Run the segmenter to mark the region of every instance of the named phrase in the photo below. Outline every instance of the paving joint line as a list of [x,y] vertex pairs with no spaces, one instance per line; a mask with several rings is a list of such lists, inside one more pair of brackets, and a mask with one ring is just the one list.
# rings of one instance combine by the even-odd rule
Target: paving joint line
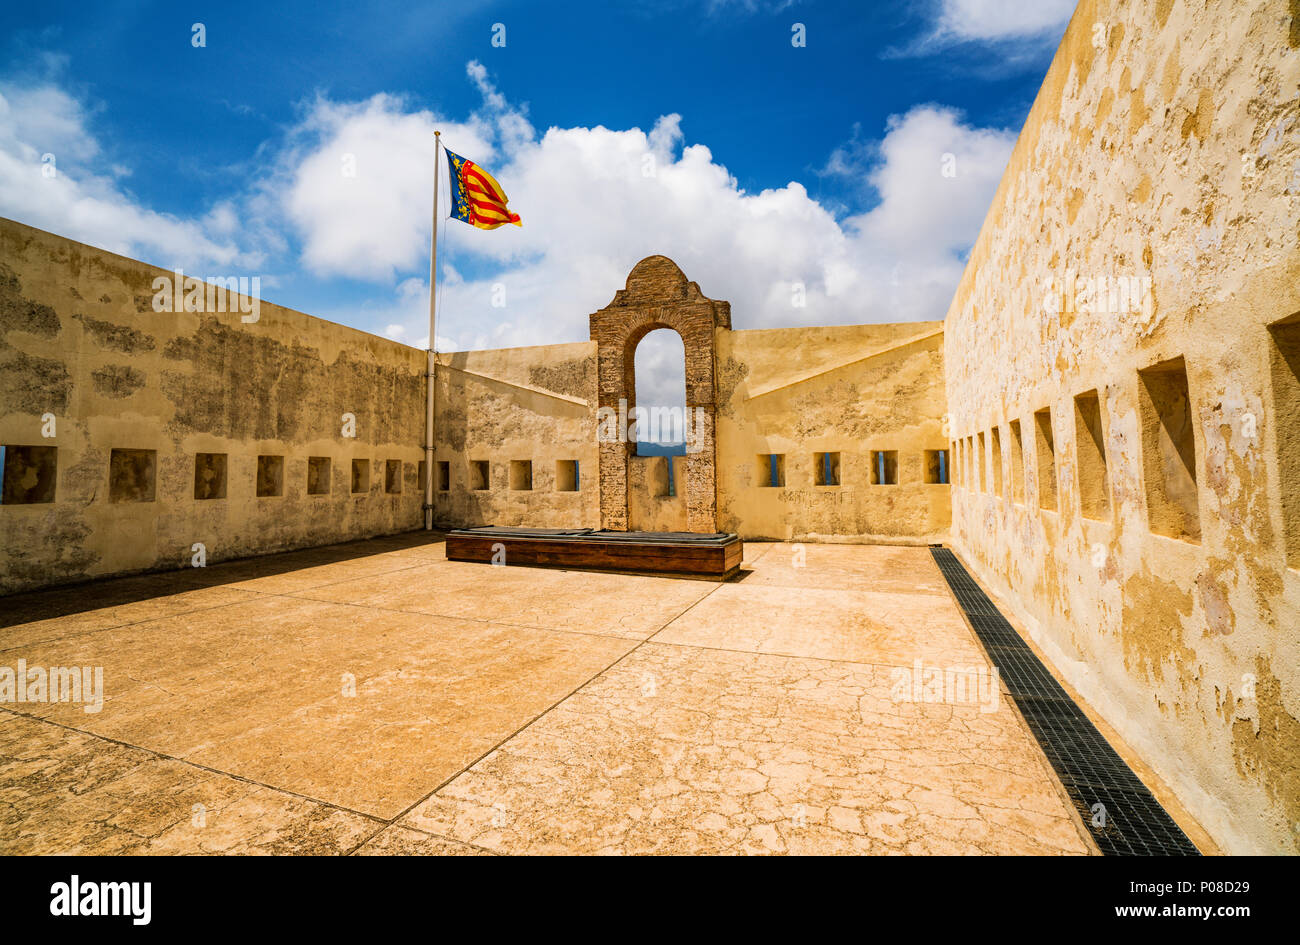
[[[593,674],[565,695],[544,709],[472,761],[462,769],[451,775],[395,817],[392,822],[396,822],[427,801],[440,791],[504,745],[518,736],[550,712],[588,686],[596,679],[605,674],[630,657],[649,642],[648,638],[638,642],[626,652]],[[667,621],[655,632],[656,634],[696,606],[722,586],[722,581]]]
[[371,821],[384,822],[382,817],[309,795],[265,783],[252,778],[190,760],[87,730],[77,728],[68,724],[17,711],[0,705],[0,711],[15,717],[51,726],[111,744],[145,753],[157,759],[175,762],[195,769],[222,776],[281,794],[321,805],[332,809],[359,816]]

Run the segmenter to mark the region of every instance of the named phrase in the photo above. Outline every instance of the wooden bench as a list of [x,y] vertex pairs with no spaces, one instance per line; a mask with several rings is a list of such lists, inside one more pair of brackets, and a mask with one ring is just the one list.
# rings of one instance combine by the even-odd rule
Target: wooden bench
[[703,576],[723,580],[738,572],[743,555],[743,544],[738,535],[729,533],[702,534],[678,532],[628,532],[586,529],[544,529],[486,526],[453,530],[447,535],[446,552],[449,560],[485,563],[502,562],[509,566],[522,565],[577,569]]

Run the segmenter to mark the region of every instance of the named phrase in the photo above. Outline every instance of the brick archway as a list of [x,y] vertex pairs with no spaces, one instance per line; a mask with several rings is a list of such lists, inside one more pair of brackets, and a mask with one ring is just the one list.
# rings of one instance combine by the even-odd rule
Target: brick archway
[[[715,417],[715,328],[730,328],[730,303],[705,298],[696,283],[688,281],[678,266],[667,257],[657,255],[644,258],[630,272],[623,290],[618,291],[610,304],[590,316],[590,338],[598,344],[598,407],[618,412],[622,400],[629,414],[635,405],[634,356],[637,344],[649,331],[667,327],[680,334],[685,352],[686,406],[691,416],[699,419],[696,442],[701,448],[686,455],[686,483],[687,528],[693,532],[715,532],[717,511]],[[622,531],[628,529],[628,466],[635,442],[599,442],[600,527]]]

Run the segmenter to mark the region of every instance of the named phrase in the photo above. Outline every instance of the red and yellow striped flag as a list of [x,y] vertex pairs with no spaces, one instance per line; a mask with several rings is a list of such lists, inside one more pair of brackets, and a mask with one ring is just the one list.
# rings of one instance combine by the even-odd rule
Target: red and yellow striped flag
[[448,158],[452,208],[451,216],[478,228],[493,229],[508,223],[522,227],[520,216],[508,210],[508,198],[496,180],[484,169],[472,162],[446,149]]

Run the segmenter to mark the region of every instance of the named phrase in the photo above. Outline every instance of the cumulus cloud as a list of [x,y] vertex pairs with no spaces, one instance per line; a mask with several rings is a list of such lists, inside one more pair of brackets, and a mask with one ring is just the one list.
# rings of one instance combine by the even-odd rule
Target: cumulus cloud
[[1029,4],[1021,0],[942,0],[939,6],[932,35],[934,39],[957,42],[976,41],[985,42],[1046,36],[1057,39],[1075,9],[1075,0],[1035,0]]
[[979,73],[994,75],[1040,67],[1058,43],[1075,8],[1076,0],[932,0],[925,12],[926,22],[920,34],[902,46],[888,49],[885,58],[943,55],[945,65]]
[[292,135],[289,145],[279,160],[278,186],[288,219],[302,240],[302,262],[315,274],[391,281],[399,272],[411,271],[426,257],[429,242],[436,128],[459,146],[490,157],[494,150],[476,124],[441,122],[426,110],[409,110],[402,98],[381,93],[359,103],[336,103],[319,98]]
[[[262,189],[281,194],[283,208],[302,245],[302,260],[310,271],[321,276],[341,276],[389,282],[426,261],[430,237],[436,130],[447,147],[491,168],[500,152],[515,153],[531,144],[535,133],[522,108],[511,105],[489,80],[485,67],[471,60],[465,71],[482,96],[482,107],[467,119],[458,121],[413,107],[401,96],[379,93],[361,102],[341,103],[319,97],[307,110],[277,160],[277,170]],[[439,183],[446,197],[446,181]]]
[[[707,295],[731,301],[735,328],[942,319],[1015,140],[1012,131],[972,127],[954,110],[924,104],[890,120],[880,139],[840,149],[823,172],[846,180],[871,209],[839,219],[796,182],[748,193],[702,143],[687,144],[682,115],[663,115],[651,129],[549,128],[540,137],[479,72],[489,109],[456,133],[478,141],[457,150],[489,167],[502,183],[525,225],[482,232],[451,221],[440,244],[439,336],[459,348],[527,345],[586,339],[588,314],[608,303],[638,259],[657,253],[671,256]],[[295,214],[311,264],[384,280],[395,270],[417,271],[427,257],[428,169],[420,185],[383,175],[365,183],[373,195],[358,201],[336,183],[293,191]],[[403,112],[395,99],[344,107],[322,102],[329,131],[317,148],[303,153],[301,168],[336,167],[340,142],[388,141],[379,151],[392,156],[402,135],[411,150],[420,149],[430,118]],[[407,339],[427,334],[427,279],[413,276],[398,283],[391,299],[366,312],[380,325],[403,325]]]
[[256,265],[260,254],[241,246],[235,238],[236,212],[231,204],[218,205],[190,220],[142,208],[122,184],[128,170],[110,163],[107,174],[93,171],[102,154],[90,113],[81,102],[50,81],[39,81],[28,84],[0,83],[0,212],[36,227],[129,256],[138,257],[164,265],[180,265],[193,269],[206,265],[227,268]]
[[[671,256],[707,295],[731,301],[735,328],[941,319],[1015,140],[1010,130],[971,127],[956,110],[923,104],[890,119],[885,128],[860,130],[828,159],[824,173],[841,179],[865,209],[850,215],[816,201],[798,181],[755,192],[745,190],[690,126],[689,112],[664,114],[648,130],[599,126],[537,129],[524,108],[509,101],[478,62],[465,69],[483,101],[469,116],[438,115],[399,95],[381,94],[350,103],[320,97],[304,104],[298,124],[259,151],[255,182],[183,219],[151,211],[135,202],[92,134],[89,111],[50,82],[17,89],[0,85],[0,212],[51,231],[162,265],[244,265],[264,254],[279,268],[370,295],[360,304],[312,307],[313,313],[424,347],[428,334],[428,265],[435,128],[449,147],[489,168],[501,182],[525,225],[483,232],[446,219],[441,224],[437,346],[444,350],[585,341],[589,314],[608,303],[636,261],[654,253]],[[664,355],[655,355],[646,369],[655,398],[675,390]],[[59,176],[41,178],[41,155],[59,153]]]

